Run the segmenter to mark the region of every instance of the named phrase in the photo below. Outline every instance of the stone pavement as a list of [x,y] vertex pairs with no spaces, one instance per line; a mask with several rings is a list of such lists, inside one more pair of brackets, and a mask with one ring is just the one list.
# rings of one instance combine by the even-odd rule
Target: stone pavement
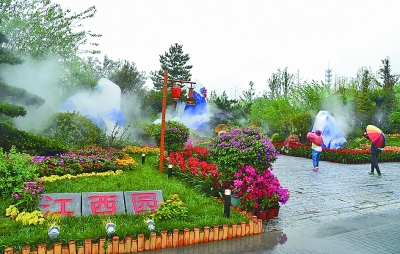
[[378,253],[400,253],[400,163],[379,163],[382,174],[381,178],[368,175],[370,164],[340,164],[322,161],[317,172],[312,171],[312,164],[311,159],[300,158],[281,155],[273,166],[273,172],[279,179],[282,186],[290,190],[290,198],[287,204],[282,206],[278,217],[265,222],[263,234],[215,242],[154,251],[152,253],[251,253]]

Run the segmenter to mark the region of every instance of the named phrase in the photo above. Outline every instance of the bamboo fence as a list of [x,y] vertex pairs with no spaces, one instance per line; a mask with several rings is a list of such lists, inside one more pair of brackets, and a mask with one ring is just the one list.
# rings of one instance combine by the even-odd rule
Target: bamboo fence
[[70,241],[67,246],[62,246],[62,243],[54,243],[53,248],[47,248],[45,244],[39,244],[37,249],[33,249],[29,246],[24,246],[21,251],[14,251],[12,247],[7,247],[4,254],[115,254],[134,253],[189,245],[223,240],[253,235],[262,233],[262,220],[257,218],[257,216],[253,216],[249,223],[243,222],[239,223],[234,223],[229,227],[226,223],[221,228],[217,225],[210,227],[206,226],[202,232],[198,226],[191,230],[187,228],[182,232],[175,228],[172,233],[168,234],[167,231],[161,231],[161,235],[157,235],[153,231],[148,238],[140,233],[137,238],[133,239],[129,236],[121,239],[117,236],[112,237],[111,241],[107,241],[106,238],[100,238],[98,242],[94,243],[91,239],[85,239],[83,246],[77,246],[75,241]]

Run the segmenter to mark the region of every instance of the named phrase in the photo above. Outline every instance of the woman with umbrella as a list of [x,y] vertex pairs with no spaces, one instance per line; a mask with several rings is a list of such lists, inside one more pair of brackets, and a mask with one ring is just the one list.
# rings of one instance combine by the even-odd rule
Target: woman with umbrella
[[377,173],[376,177],[381,177],[381,174],[380,169],[378,163],[378,156],[381,151],[382,153],[384,146],[385,148],[386,140],[385,136],[383,133],[380,129],[375,126],[371,125],[368,125],[364,133],[364,136],[372,142],[370,151],[371,157],[371,170],[369,173],[370,175],[374,175],[374,169],[375,169]]

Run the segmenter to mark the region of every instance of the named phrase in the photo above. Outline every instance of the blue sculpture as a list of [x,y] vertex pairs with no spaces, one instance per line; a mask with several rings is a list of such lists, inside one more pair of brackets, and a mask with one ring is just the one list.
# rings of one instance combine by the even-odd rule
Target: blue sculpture
[[[203,86],[199,91],[194,91],[194,97],[197,105],[185,105],[182,115],[180,116],[182,123],[186,125],[188,128],[199,131],[203,131],[208,129],[208,123],[209,117],[207,108],[206,95],[206,90]],[[178,103],[183,103],[182,101]]]
[[87,92],[82,92],[74,95],[62,103],[60,107],[60,112],[75,111],[80,112],[80,114],[90,119],[101,129],[106,130],[107,134],[110,134],[116,126],[120,127],[124,127],[124,116],[120,108],[121,92],[120,87],[109,80],[105,78],[101,78],[96,86],[94,87],[95,91],[91,93]]
[[343,146],[346,142],[346,140],[342,132],[337,126],[335,120],[335,118],[327,111],[319,111],[315,119],[314,125],[313,127],[313,131],[317,130],[321,130],[322,132],[323,142],[322,147],[324,148],[328,148],[335,149],[343,147]]

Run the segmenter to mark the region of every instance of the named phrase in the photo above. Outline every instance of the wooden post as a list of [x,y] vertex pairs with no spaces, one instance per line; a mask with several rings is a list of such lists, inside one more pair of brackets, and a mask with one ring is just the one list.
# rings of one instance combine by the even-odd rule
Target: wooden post
[[54,254],[61,254],[61,249],[62,245],[61,242],[56,242],[58,243],[54,243],[53,250],[54,250]]
[[[104,246],[105,242],[106,239],[103,237],[99,239],[99,254],[104,254],[105,252]],[[70,250],[71,252],[71,247]]]
[[161,233],[161,246],[162,250],[164,248],[166,248],[167,244],[167,232],[166,230],[162,230]]
[[179,237],[179,233],[178,229],[174,229],[173,232],[172,246],[175,247],[179,246],[178,245]]
[[184,245],[189,245],[190,234],[190,230],[189,228],[185,228],[184,231]]
[[222,239],[224,240],[228,238],[228,226],[229,225],[225,224],[223,226],[223,232]]
[[237,224],[238,223],[234,222],[232,224],[232,238],[236,238],[237,236]]
[[213,229],[214,235],[213,240],[215,241],[219,240],[219,227],[218,225],[214,225],[214,229],[213,227],[214,231]]
[[144,240],[144,236],[143,234],[139,234],[138,237],[138,243],[137,241],[138,249],[137,247],[138,251],[139,252],[145,251],[144,250],[144,246],[145,248],[144,244],[145,244]]
[[156,236],[156,244],[155,249],[161,249],[161,247],[162,237],[160,236]]
[[84,244],[85,254],[91,254],[91,251],[92,247],[91,249],[92,240],[89,238],[88,238],[84,240]]
[[119,245],[119,237],[117,236],[113,236],[112,239],[112,252],[114,253],[118,253]]
[[199,227],[195,227],[194,230],[194,243],[197,244],[198,244],[200,240]]
[[126,252],[129,252],[127,253],[131,252],[132,240],[131,236],[126,236],[125,239],[125,248]]
[[162,173],[163,169],[164,159],[164,147],[165,127],[165,122],[166,110],[167,90],[168,74],[168,70],[164,70],[164,80],[163,89],[162,108],[162,117],[161,126],[160,149],[160,156],[159,173]]
[[207,226],[205,226],[204,229],[204,241],[205,243],[209,242],[209,240],[210,228]]
[[150,250],[155,250],[156,248],[156,234],[155,232],[151,232],[150,235]]

